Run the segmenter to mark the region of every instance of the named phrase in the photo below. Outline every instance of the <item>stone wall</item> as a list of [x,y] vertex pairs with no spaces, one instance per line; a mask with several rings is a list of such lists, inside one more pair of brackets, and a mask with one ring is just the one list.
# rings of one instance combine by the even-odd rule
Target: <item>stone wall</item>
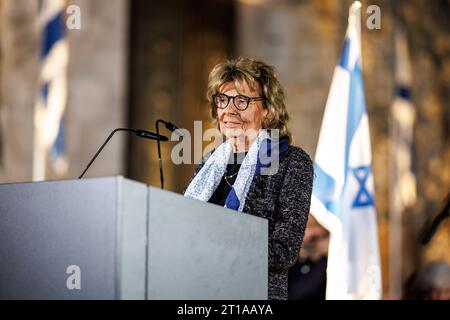
[[[81,30],[66,30],[69,43],[68,92],[67,115],[67,156],[70,162],[68,173],[58,176],[47,163],[47,179],[76,178],[112,130],[126,124],[127,66],[128,13],[128,2],[124,0],[74,0],[67,3],[78,5],[81,11]],[[30,181],[32,177],[33,112],[39,66],[39,31],[37,27],[38,1],[32,0],[1,0],[0,5],[0,49],[0,111],[1,119],[0,126],[2,141],[0,155],[0,183],[9,182]],[[124,134],[114,137],[85,176],[95,176],[125,174]]]
[[[68,100],[69,122],[68,130],[69,158],[73,163],[68,174],[69,177],[77,177],[84,167],[113,129],[124,126],[127,122],[128,66],[128,35],[129,3],[125,0],[75,0],[71,3],[79,5],[82,13],[82,29],[69,31],[70,60],[69,69],[69,78],[70,88]],[[125,164],[126,158],[125,151],[126,133],[118,133],[110,142],[85,176],[95,176],[125,174]]]
[[32,175],[33,111],[37,80],[38,64],[38,32],[36,26],[37,1],[31,0],[11,1],[4,0],[0,2],[0,114],[0,133],[1,137],[0,164],[0,182],[30,181]]

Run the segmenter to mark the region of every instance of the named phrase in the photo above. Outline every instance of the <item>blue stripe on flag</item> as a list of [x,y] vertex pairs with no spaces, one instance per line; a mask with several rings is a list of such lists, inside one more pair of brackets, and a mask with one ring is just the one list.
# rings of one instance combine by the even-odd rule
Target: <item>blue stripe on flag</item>
[[344,44],[344,45],[340,59],[339,64],[341,67],[348,70],[349,55],[350,49],[350,39],[348,38],[346,38]]
[[405,86],[399,85],[397,85],[396,90],[396,95],[404,99],[409,100],[411,99],[411,92],[410,88]]
[[48,21],[43,30],[42,40],[41,57],[45,57],[50,51],[54,44],[58,41],[63,38],[64,34],[64,23],[63,25],[64,18],[64,14],[62,10],[60,13],[56,15],[49,21]]
[[52,148],[53,157],[56,159],[64,155],[65,151],[65,143],[66,131],[65,124],[66,114],[65,111],[61,119],[59,128],[57,136]]
[[[366,111],[365,104],[363,79],[359,61],[356,62],[351,74],[348,111],[347,120],[346,144],[345,157],[345,172],[347,172],[348,166],[348,161],[350,148],[353,138],[361,120],[363,115]],[[345,176],[347,180],[347,173]]]
[[335,179],[329,175],[318,165],[314,162],[314,170],[315,176],[313,186],[313,193],[325,206],[330,212],[336,213],[336,209],[335,204],[333,201],[332,196],[336,187]]
[[44,106],[47,106],[47,102],[49,89],[49,82],[46,82],[42,84],[41,89],[41,94],[42,102]]

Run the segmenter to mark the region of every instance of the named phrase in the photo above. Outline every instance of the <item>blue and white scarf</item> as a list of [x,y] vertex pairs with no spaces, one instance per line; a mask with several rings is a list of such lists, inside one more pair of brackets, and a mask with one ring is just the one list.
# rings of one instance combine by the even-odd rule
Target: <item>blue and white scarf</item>
[[[286,151],[288,146],[287,139],[283,139],[279,141],[272,140],[266,130],[261,130],[250,148],[241,165],[234,184],[225,201],[225,207],[242,212],[244,207],[247,195],[254,177],[261,174],[261,168],[269,167],[273,158]],[[221,144],[207,160],[202,168],[197,174],[189,185],[184,195],[191,198],[203,201],[208,201],[218,186],[226,170],[231,155],[233,151],[230,138]]]

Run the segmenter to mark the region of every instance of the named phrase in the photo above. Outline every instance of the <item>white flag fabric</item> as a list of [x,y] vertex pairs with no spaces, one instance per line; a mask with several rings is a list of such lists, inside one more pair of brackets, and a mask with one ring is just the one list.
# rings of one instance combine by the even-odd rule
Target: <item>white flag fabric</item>
[[382,294],[381,283],[381,274],[376,214],[374,203],[374,194],[371,149],[368,118],[365,104],[364,87],[361,68],[360,15],[359,8],[351,6],[349,21],[342,55],[335,69],[322,123],[315,158],[315,175],[311,206],[311,212],[318,222],[330,231],[330,241],[328,257],[326,299],[334,300],[347,299],[381,299]]
[[413,145],[414,127],[416,116],[415,108],[411,100],[411,85],[412,75],[407,40],[402,28],[398,28],[395,33],[395,40],[396,72],[395,76],[396,94],[394,101],[391,108],[391,121],[390,125],[391,145],[391,153],[393,165],[394,166],[392,192],[396,192],[394,199],[400,203],[395,205],[395,210],[401,210],[414,204],[416,200],[416,180],[414,172],[414,150]]
[[36,100],[34,119],[35,131],[33,158],[33,181],[44,180],[46,176],[47,156],[51,155],[51,164],[56,173],[63,174],[67,169],[67,162],[65,156],[65,112],[67,96],[67,80],[68,46],[65,34],[64,16],[65,0],[40,0],[39,5],[39,25],[41,37],[41,68],[39,78],[39,88]]

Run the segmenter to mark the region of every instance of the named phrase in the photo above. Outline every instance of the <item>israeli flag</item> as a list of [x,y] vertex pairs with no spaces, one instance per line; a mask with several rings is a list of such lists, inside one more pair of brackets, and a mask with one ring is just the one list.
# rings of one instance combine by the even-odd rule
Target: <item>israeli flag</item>
[[328,260],[326,299],[378,299],[382,298],[381,277],[376,212],[374,204],[374,189],[368,117],[365,104],[364,87],[361,66],[360,21],[360,2],[355,2],[350,9],[349,21],[343,50],[339,63],[335,68],[323,119],[315,159],[315,177],[312,196],[311,213],[322,225],[330,231],[330,240]]
[[389,138],[389,298],[400,299],[402,295],[403,280],[402,267],[403,237],[402,222],[406,209],[414,206],[417,197],[416,180],[416,173],[414,139],[414,128],[416,120],[416,113],[414,104],[412,103],[411,94],[412,75],[409,52],[408,43],[404,28],[397,23],[394,30],[395,47],[395,79],[396,95],[390,109]]
[[36,99],[34,119],[35,131],[33,157],[33,181],[44,180],[46,176],[47,157],[50,156],[49,163],[56,174],[63,175],[67,169],[67,161],[65,155],[65,115],[67,96],[67,80],[68,46],[65,35],[64,14],[65,0],[40,0],[38,24],[41,37],[41,68],[39,76],[39,86]]

